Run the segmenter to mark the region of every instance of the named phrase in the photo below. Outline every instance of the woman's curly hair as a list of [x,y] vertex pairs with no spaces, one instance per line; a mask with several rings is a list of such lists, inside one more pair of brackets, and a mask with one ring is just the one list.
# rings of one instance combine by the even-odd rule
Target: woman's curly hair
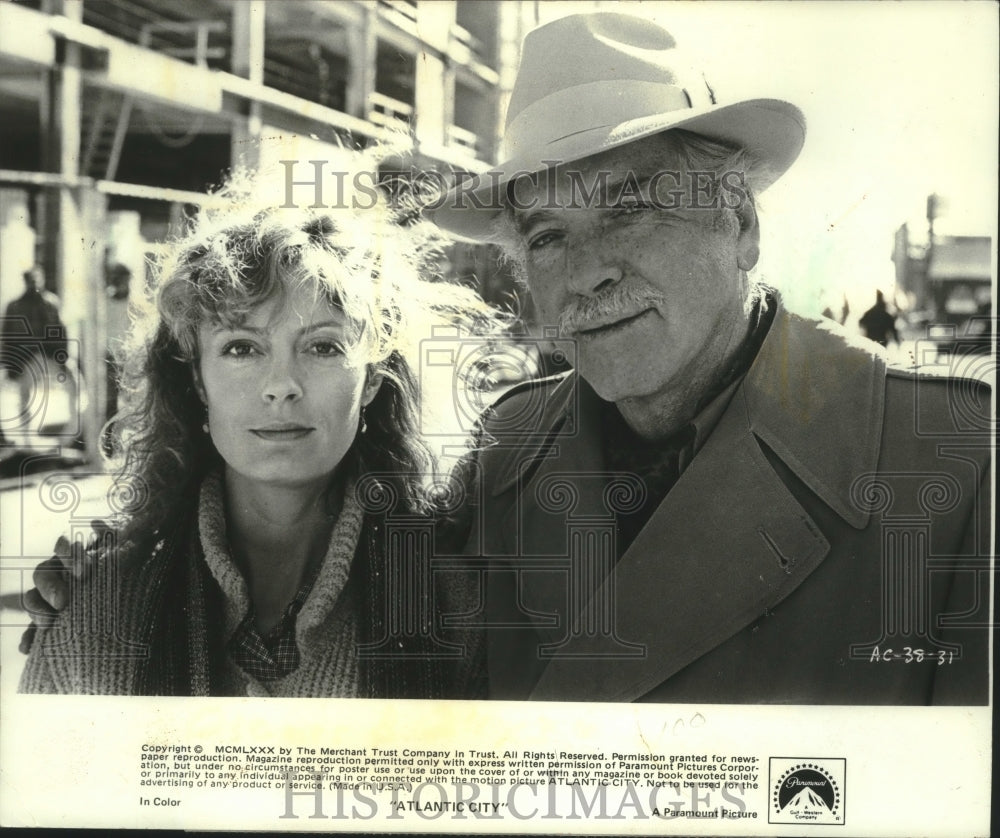
[[457,327],[465,334],[495,334],[506,320],[469,289],[435,279],[432,273],[441,257],[439,232],[427,223],[414,220],[413,207],[389,206],[381,195],[376,203],[369,188],[351,209],[283,206],[282,195],[253,173],[239,171],[218,191],[156,265],[151,283],[131,303],[132,326],[123,351],[121,385],[126,403],[107,428],[120,479],[139,484],[132,497],[142,498],[125,521],[126,542],[139,543],[152,537],[183,500],[194,497],[205,474],[222,462],[209,436],[201,430],[205,415],[192,372],[199,358],[198,330],[206,322],[236,325],[256,306],[282,293],[294,283],[308,283],[344,312],[357,337],[347,356],[383,376],[381,387],[365,413],[367,432],[357,436],[353,451],[361,469],[395,479],[397,491],[414,512],[433,508],[433,480],[441,465],[421,410],[421,399],[434,402],[453,394],[420,392],[416,377],[421,340],[431,337],[434,325]]

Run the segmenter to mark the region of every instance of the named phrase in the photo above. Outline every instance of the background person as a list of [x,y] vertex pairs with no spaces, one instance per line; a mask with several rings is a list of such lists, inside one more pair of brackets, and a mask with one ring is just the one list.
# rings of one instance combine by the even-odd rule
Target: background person
[[[66,424],[75,425],[77,420],[79,383],[72,367],[66,330],[60,315],[61,300],[53,293],[45,289],[43,268],[36,265],[23,273],[25,292],[7,305],[0,340],[0,364],[18,385],[19,405],[19,422],[22,431],[31,430],[33,406],[36,411],[48,401],[44,398],[40,405],[34,403],[39,394],[48,395],[57,389],[65,392],[68,400],[69,417]],[[42,414],[36,430],[40,430],[46,419]]]
[[883,293],[879,289],[876,293],[876,303],[862,315],[859,321],[859,325],[864,335],[882,346],[887,347],[890,337],[896,344],[900,343],[896,325],[896,317],[889,312]]

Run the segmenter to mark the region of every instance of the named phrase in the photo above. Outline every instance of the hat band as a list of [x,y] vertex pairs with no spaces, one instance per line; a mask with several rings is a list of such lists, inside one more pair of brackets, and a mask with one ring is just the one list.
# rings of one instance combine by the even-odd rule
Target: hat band
[[579,133],[600,128],[614,129],[625,122],[668,112],[689,110],[694,106],[685,88],[671,84],[633,80],[592,82],[557,91],[527,106],[507,124],[503,155],[504,159],[513,158],[528,150],[543,154],[544,148]]

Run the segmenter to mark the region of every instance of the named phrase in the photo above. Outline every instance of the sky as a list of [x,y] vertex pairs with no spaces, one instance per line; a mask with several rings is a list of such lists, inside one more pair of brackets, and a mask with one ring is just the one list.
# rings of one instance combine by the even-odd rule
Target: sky
[[925,200],[932,191],[943,196],[947,213],[936,224],[937,233],[994,236],[997,228],[998,12],[994,2],[635,2],[609,3],[543,2],[537,6],[542,20],[596,6],[645,15],[667,27],[686,51],[698,57],[720,102],[753,97],[783,98],[798,105],[806,115],[808,130],[804,151],[789,172],[763,196],[761,274],[801,307],[818,312],[829,303],[837,310],[845,292],[854,311],[879,288],[891,293],[894,277],[891,256],[894,230],[907,221],[913,237],[926,238]]

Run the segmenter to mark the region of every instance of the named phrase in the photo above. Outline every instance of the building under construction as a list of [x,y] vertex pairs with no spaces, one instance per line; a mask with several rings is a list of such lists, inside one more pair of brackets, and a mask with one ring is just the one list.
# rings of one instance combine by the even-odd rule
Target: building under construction
[[[479,170],[495,162],[501,120],[521,38],[537,12],[534,4],[515,2],[419,2],[415,0],[49,0],[0,0],[0,303],[5,307],[23,291],[21,276],[33,263],[43,266],[46,288],[59,296],[75,363],[86,381],[81,419],[73,435],[91,458],[97,453],[99,430],[114,403],[113,382],[105,373],[106,350],[124,332],[128,279],[145,276],[147,260],[233,165],[268,166],[280,158],[336,160],[344,150],[404,131],[415,168]],[[9,393],[1,416],[6,443],[31,424],[36,432],[56,420],[33,407],[31,417],[10,402]],[[493,261],[468,248],[457,251],[453,267],[460,273],[476,270],[483,282],[497,284]]]

